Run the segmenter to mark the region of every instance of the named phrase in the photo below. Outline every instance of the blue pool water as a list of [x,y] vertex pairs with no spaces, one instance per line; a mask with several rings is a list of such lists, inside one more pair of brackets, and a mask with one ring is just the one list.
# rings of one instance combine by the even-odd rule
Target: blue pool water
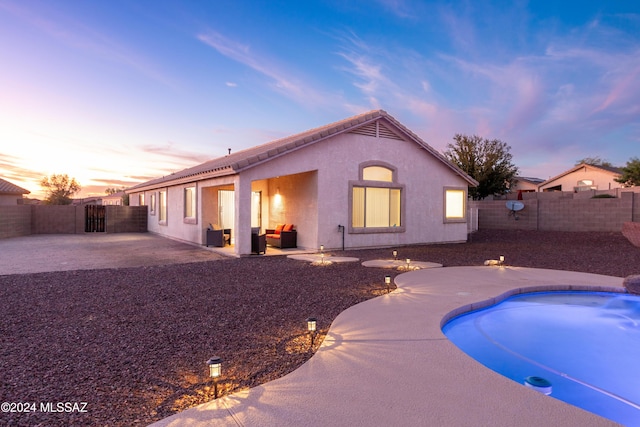
[[628,426],[640,426],[640,297],[626,294],[581,292],[543,292],[517,295],[491,307],[459,316],[444,324],[443,331],[450,340],[466,353],[494,371],[522,384],[527,377],[536,376],[548,380],[552,387],[551,396]]

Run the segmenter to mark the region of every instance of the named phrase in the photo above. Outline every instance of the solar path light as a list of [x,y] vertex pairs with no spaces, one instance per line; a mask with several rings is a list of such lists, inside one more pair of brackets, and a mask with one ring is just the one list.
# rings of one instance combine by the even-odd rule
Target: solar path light
[[209,374],[212,379],[213,377],[214,385],[214,398],[218,398],[217,381],[218,378],[221,374],[221,365],[222,361],[221,358],[214,356],[206,362],[209,367]]
[[311,317],[307,318],[307,329],[310,335],[310,343],[311,349],[313,348],[314,340],[315,336],[317,332],[316,330],[317,326],[317,319],[314,317]]

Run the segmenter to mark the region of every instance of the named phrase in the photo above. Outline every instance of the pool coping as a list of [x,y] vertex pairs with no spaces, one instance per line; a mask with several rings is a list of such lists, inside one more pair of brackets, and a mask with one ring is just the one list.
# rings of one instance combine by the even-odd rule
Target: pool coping
[[445,317],[466,308],[485,306],[510,295],[533,290],[622,290],[622,278],[564,271],[511,267],[487,267],[449,267],[419,270],[402,274],[395,278],[398,290],[356,305],[338,315],[319,349],[310,360],[288,375],[257,387],[222,397],[154,423],[154,427],[249,426],[276,425],[282,426],[369,425],[438,425],[455,426],[486,425],[511,427],[549,425],[604,427],[619,424],[528,388],[485,367],[464,353],[444,336],[441,325]]
[[545,286],[534,286],[512,289],[494,297],[462,306],[451,311],[444,316],[440,323],[441,329],[447,323],[455,318],[474,311],[481,310],[488,307],[496,305],[513,296],[530,293],[543,292],[553,292],[572,291],[621,293],[625,294],[628,293],[625,288],[610,286],[595,286],[573,285],[547,285]]

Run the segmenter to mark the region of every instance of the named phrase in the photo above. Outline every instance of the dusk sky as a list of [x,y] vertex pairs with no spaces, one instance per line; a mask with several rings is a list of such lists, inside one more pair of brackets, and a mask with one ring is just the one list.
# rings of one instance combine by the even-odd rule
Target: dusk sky
[[80,196],[102,195],[107,187],[128,186],[189,167],[227,153],[228,147],[236,151],[342,119],[371,109],[384,109],[437,150],[444,151],[456,133],[500,139],[509,145],[521,175],[546,179],[572,167],[579,158],[599,157],[621,167],[640,152],[640,3],[636,0],[590,1],[430,1],[394,0],[344,1],[160,1],[0,0],[0,176],[32,192],[31,197],[43,197],[38,183],[43,176],[58,173],[75,177],[83,187]]

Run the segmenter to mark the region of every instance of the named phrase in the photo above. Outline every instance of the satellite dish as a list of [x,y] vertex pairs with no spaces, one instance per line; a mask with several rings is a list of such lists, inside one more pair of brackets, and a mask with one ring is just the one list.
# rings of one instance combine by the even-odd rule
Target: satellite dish
[[510,210],[516,212],[521,210],[525,207],[524,203],[523,203],[519,201],[510,200],[506,202],[506,207]]

